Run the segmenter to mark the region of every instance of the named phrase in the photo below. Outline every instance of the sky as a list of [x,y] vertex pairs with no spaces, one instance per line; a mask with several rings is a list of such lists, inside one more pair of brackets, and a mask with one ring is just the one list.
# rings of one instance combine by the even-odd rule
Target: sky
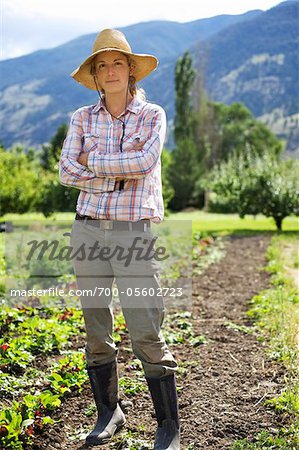
[[281,2],[277,0],[153,0],[37,0],[1,0],[1,46],[0,59],[9,59],[41,49],[51,48],[64,43],[81,35],[98,32],[105,28],[116,28],[153,20],[165,20],[181,22],[187,22],[203,18],[211,17],[222,14],[240,14],[255,9],[267,10]]

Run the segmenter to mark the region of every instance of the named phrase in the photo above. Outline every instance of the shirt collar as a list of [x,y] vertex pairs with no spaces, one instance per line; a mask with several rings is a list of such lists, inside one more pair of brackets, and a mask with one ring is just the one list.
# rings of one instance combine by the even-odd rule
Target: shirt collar
[[[127,111],[128,110],[133,113],[137,114],[140,112],[141,108],[141,100],[138,99],[136,95],[134,95],[131,101],[127,107]],[[100,98],[98,103],[93,107],[92,112],[92,113],[96,114],[97,113],[102,109],[107,112],[108,112],[106,108],[105,104],[102,98]]]

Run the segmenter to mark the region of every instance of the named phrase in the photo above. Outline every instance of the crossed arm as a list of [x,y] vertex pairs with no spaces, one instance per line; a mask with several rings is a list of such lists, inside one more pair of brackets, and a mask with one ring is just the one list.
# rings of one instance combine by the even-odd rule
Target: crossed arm
[[[142,150],[143,147],[146,141],[147,140],[142,140],[144,141],[136,141],[131,144],[129,148],[126,148],[126,152],[131,152],[138,151]],[[87,152],[82,152],[79,157],[78,160],[79,163],[84,166],[88,166],[88,161],[89,153]]]
[[102,192],[113,191],[116,179],[128,178],[137,179],[142,178],[151,172],[154,168],[160,156],[163,146],[166,130],[166,118],[163,109],[158,109],[149,112],[145,120],[144,129],[144,140],[140,142],[136,142],[127,148],[121,153],[102,154],[96,149],[89,152],[83,152],[81,136],[83,132],[82,127],[82,121],[79,110],[73,115],[69,131],[63,146],[60,162],[60,180],[62,184],[75,187],[90,192]]

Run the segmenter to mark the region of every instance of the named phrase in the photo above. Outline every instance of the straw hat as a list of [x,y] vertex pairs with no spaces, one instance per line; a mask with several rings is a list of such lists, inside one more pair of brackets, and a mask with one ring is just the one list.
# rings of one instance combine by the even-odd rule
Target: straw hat
[[[117,51],[130,56],[131,63],[136,67],[133,75],[137,82],[144,78],[154,70],[155,70],[158,64],[158,59],[152,55],[144,54],[138,54],[132,53],[131,47],[127,41],[125,36],[121,31],[112,29],[103,29],[97,36],[93,46],[92,54],[75,70],[70,74],[75,80],[89,89],[96,90],[96,87],[93,76],[91,73],[91,64],[96,55],[106,51]],[[98,89],[102,89],[100,85]]]

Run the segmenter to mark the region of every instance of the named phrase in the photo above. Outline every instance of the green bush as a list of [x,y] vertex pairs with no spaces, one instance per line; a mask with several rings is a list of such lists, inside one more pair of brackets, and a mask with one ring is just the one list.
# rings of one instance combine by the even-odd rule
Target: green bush
[[42,194],[39,198],[36,208],[39,212],[41,212],[47,217],[56,212],[73,212],[76,208],[76,204],[79,193],[77,189],[73,188],[69,188],[61,185],[59,181],[58,170],[55,172],[45,172],[45,176],[43,181],[42,190]]
[[0,148],[0,184],[1,190],[0,217],[10,212],[23,213],[35,210],[35,206],[39,201],[42,191],[39,187],[42,185],[43,179],[42,170],[37,159],[33,159],[31,153],[25,154],[23,147],[18,147],[7,151],[3,148]]

